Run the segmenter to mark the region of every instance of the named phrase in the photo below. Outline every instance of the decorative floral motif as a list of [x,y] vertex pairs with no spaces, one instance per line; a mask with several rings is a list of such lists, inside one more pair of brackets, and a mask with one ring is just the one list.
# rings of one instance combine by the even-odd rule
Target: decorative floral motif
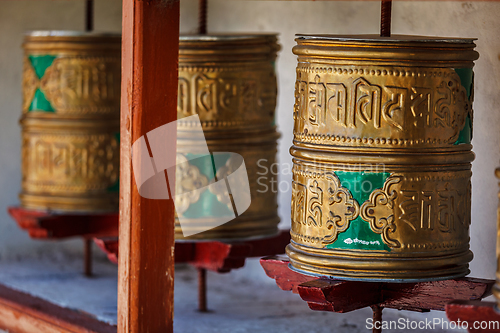
[[332,232],[324,236],[322,242],[325,244],[333,243],[337,238],[338,234],[347,230],[351,221],[356,219],[359,215],[359,204],[353,197],[350,191],[346,188],[342,187],[340,181],[336,175],[331,172],[327,172],[325,176],[328,185],[327,196],[328,194],[329,213],[326,224],[326,228]]
[[189,164],[188,160],[183,154],[177,154],[176,159],[176,178],[175,189],[176,193],[175,200],[176,214],[181,215],[188,210],[190,205],[198,201],[201,195],[204,190],[200,190],[208,185],[208,180],[206,176],[202,174],[196,166]]
[[400,242],[390,237],[389,233],[394,233],[396,230],[396,226],[394,222],[394,202],[397,196],[397,191],[393,189],[393,185],[400,183],[402,178],[398,176],[390,176],[385,182],[383,188],[373,191],[370,195],[369,200],[364,203],[361,207],[361,215],[362,219],[370,223],[371,229],[375,232],[382,235],[383,242],[392,248],[397,248],[401,246]]

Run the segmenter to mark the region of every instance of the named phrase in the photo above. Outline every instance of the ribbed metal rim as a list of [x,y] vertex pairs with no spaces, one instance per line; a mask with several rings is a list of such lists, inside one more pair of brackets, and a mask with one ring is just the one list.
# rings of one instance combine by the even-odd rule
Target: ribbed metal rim
[[121,37],[120,33],[95,32],[91,32],[67,30],[38,30],[34,31],[29,31],[25,33],[25,36],[38,37]]
[[196,35],[190,34],[180,35],[180,41],[204,41],[208,42],[215,41],[213,42],[222,41],[241,41],[272,37],[276,37],[279,35],[276,33],[240,33],[242,34],[234,33],[217,33],[215,34],[200,35]]
[[466,273],[461,273],[445,275],[439,277],[421,278],[382,278],[360,277],[351,277],[342,275],[328,274],[324,274],[316,273],[294,267],[290,262],[288,266],[289,269],[298,273],[309,276],[314,277],[324,278],[333,280],[352,281],[372,282],[393,283],[411,283],[424,282],[441,281],[460,278],[469,275],[471,270],[467,269]]
[[308,34],[297,34],[295,35],[298,40],[334,41],[345,42],[376,42],[399,43],[403,42],[432,43],[450,43],[471,44],[478,38],[463,38],[449,37],[451,38],[432,36],[404,35],[393,35],[390,37],[381,37],[378,35],[373,34],[361,35],[341,35],[319,34],[312,35]]

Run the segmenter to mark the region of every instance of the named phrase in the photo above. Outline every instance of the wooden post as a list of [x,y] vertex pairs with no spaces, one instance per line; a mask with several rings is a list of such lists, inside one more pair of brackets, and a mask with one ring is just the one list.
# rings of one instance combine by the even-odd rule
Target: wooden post
[[155,128],[176,120],[178,72],[179,8],[179,0],[123,0],[121,118],[120,215],[119,238],[118,333],[166,333],[173,332],[174,235],[174,207],[173,200],[155,200],[142,198],[139,194],[133,175],[131,160],[131,145],[139,138]]

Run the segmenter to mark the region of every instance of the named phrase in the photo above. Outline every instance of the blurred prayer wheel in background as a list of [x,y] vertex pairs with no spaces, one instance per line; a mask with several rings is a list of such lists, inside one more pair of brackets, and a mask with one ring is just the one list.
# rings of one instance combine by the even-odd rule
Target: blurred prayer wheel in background
[[[183,233],[190,235],[189,240],[220,240],[243,239],[273,236],[278,232],[277,191],[273,191],[271,186],[277,176],[269,172],[276,159],[278,135],[274,121],[277,92],[277,85],[274,67],[277,54],[280,48],[275,34],[235,35],[206,35],[180,36],[177,144],[177,162],[184,162],[185,167],[176,169],[176,238],[184,239]],[[209,184],[227,177],[235,168],[236,161],[228,154],[225,158],[223,153],[236,153],[242,156],[247,170],[250,187],[251,203],[246,211],[231,221],[211,229],[214,219],[233,214],[233,203],[216,191],[207,188],[200,194],[180,199],[177,193],[187,190],[197,184]],[[215,165],[208,159],[199,159],[197,164],[186,160],[199,153],[205,139],[210,153],[216,153],[224,159],[221,167]],[[193,115],[199,115],[199,122],[191,121]],[[198,135],[200,122],[204,135]]]
[[287,249],[292,269],[314,275],[327,275],[345,279],[380,281],[420,281],[446,279],[464,276],[469,273],[468,264],[472,259],[469,242],[471,195],[471,163],[474,158],[470,144],[472,133],[473,63],[478,57],[473,39],[450,39],[433,37],[399,36],[384,38],[373,36],[313,36],[299,35],[293,51],[298,57],[294,113],[294,139],[291,151],[293,158],[292,211],[292,240]]
[[26,35],[23,46],[25,51],[23,77],[23,110],[20,122],[22,127],[22,191],[20,195],[21,204],[24,208],[89,212],[118,210],[119,143],[120,88],[121,66],[121,35],[115,35],[61,31],[38,31]]

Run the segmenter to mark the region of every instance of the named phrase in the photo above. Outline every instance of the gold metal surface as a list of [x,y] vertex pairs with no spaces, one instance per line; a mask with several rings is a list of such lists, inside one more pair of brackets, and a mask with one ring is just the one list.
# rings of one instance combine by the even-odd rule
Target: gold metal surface
[[[196,154],[200,140],[206,139],[209,152],[231,152],[240,154],[244,159],[248,174],[251,196],[251,204],[247,211],[230,222],[209,230],[211,218],[192,218],[182,225],[176,220],[176,239],[183,239],[182,230],[192,232],[208,230],[188,238],[192,240],[204,240],[213,239],[224,240],[253,238],[271,236],[277,233],[279,218],[277,214],[277,191],[271,191],[271,182],[277,182],[277,176],[269,173],[259,180],[259,172],[265,169],[269,170],[276,161],[278,135],[274,121],[277,91],[277,87],[274,65],[279,47],[275,34],[251,35],[181,36],[180,41],[177,145],[178,161],[185,161],[185,154]],[[186,190],[214,181],[201,173],[196,166],[189,165],[176,169],[176,187]],[[207,190],[206,196],[200,199],[199,195],[176,197],[176,214],[185,214],[191,207],[210,206],[203,202],[209,196],[218,203],[232,209],[231,203],[219,193]],[[193,127],[198,125],[182,118],[198,114],[205,138],[194,137]],[[222,179],[232,172],[232,163],[229,159],[224,166],[216,171],[218,179]]]
[[120,83],[120,57],[121,39],[119,35],[111,35],[69,32],[47,32],[27,34],[23,45],[25,52],[23,78],[23,113],[20,121],[22,128],[22,191],[20,195],[21,205],[26,208],[84,212],[103,211],[114,211],[118,209],[119,141]]
[[389,38],[370,36],[299,36],[293,51],[298,57],[294,113],[294,142],[290,150],[293,157],[292,210],[292,241],[287,250],[292,268],[309,274],[333,276],[348,279],[401,281],[444,279],[468,274],[468,262],[473,258],[469,248],[469,235],[471,195],[471,162],[474,158],[470,143],[472,128],[472,65],[478,55],[471,39],[452,39],[396,36]]

